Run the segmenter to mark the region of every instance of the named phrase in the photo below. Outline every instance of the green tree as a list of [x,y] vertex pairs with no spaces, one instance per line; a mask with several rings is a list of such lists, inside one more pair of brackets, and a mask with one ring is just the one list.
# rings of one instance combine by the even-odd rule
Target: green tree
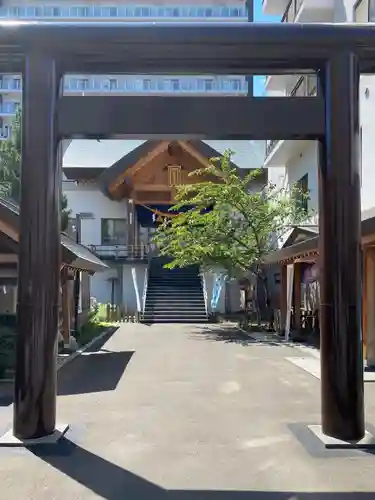
[[[12,198],[15,202],[19,203],[21,191],[20,179],[21,159],[21,113],[19,110],[12,124],[12,131],[11,138],[4,141],[0,141],[0,195]],[[69,218],[71,212],[68,208],[68,201],[64,193],[61,198],[61,227],[62,231],[67,230]]]
[[[253,170],[242,178],[232,163],[233,151],[227,149],[222,157],[210,159],[208,166],[195,171],[188,175],[204,177],[201,182],[177,187],[176,203],[172,210],[180,213],[176,216],[167,220],[157,228],[154,240],[162,255],[169,256],[173,259],[167,266],[171,268],[199,264],[206,268],[211,268],[218,265],[224,268],[230,276],[239,278],[250,273],[264,283],[267,292],[266,282],[263,263],[266,256],[275,249],[275,241],[294,226],[302,223],[309,215],[302,207],[300,201],[302,196],[308,195],[295,189],[278,189],[268,181],[261,189],[255,190],[256,182],[263,171]],[[213,176],[216,182],[208,181]]]

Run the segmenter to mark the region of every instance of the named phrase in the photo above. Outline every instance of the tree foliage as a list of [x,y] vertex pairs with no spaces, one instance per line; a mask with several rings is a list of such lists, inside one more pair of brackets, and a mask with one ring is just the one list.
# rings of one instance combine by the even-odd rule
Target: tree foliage
[[[202,181],[194,184],[185,185],[177,187],[176,204],[170,209],[179,214],[165,221],[157,228],[154,239],[162,255],[169,256],[173,259],[168,267],[185,267],[191,264],[200,264],[209,269],[218,265],[226,269],[232,277],[239,276],[249,272],[262,278],[262,265],[266,256],[275,249],[275,240],[295,225],[301,224],[309,216],[299,202],[308,193],[302,193],[294,187],[290,189],[278,189],[268,181],[262,188],[259,183],[262,170],[253,170],[242,177],[232,163],[233,151],[227,149],[221,158],[211,158],[207,167],[196,170],[188,175],[203,177]],[[208,181],[213,176],[216,182]]]
[[[21,188],[20,176],[21,166],[21,114],[19,110],[13,122],[11,138],[4,141],[0,141],[0,195],[8,197],[18,203],[20,202]],[[68,208],[68,201],[64,193],[61,198],[61,230],[67,230],[69,218],[71,212]]]

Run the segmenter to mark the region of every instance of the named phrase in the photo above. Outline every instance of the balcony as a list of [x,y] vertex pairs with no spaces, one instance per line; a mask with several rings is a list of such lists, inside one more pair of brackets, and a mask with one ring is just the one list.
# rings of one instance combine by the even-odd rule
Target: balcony
[[64,80],[64,93],[67,95],[94,95],[106,93],[116,95],[127,93],[132,94],[151,94],[162,95],[177,94],[182,95],[197,94],[201,93],[207,95],[242,95],[247,93],[248,89],[248,84],[246,77],[238,76],[177,76],[170,77],[157,75],[117,76],[102,76],[86,76],[82,77],[74,76],[67,76]]
[[[306,146],[304,145],[310,141],[289,141],[273,139],[274,140],[267,140],[265,148],[265,160],[264,167],[280,166],[284,165],[295,152],[297,148],[302,149]],[[298,97],[313,97],[317,95],[317,80],[316,75],[308,75],[299,77],[296,83],[289,89],[287,88],[285,93],[287,98],[289,96]]]
[[183,5],[179,4],[173,5],[143,5],[139,4],[127,5],[102,5],[98,4],[84,5],[43,5],[38,2],[34,5],[24,4],[0,7],[0,19],[23,19],[27,20],[34,19],[54,20],[58,21],[67,20],[94,21],[92,20],[115,21],[123,20],[132,21],[178,21],[233,21],[244,22],[248,19],[246,6],[242,4],[226,5]]
[[150,246],[145,244],[133,245],[122,245],[90,245],[89,247],[98,257],[104,261],[147,261],[149,257],[151,250]]
[[0,80],[0,93],[11,93],[13,92],[18,93],[22,92],[22,87],[21,78],[15,78],[11,79],[6,79]]
[[282,21],[291,23],[298,22],[304,23],[329,22],[333,21],[334,8],[335,0],[290,0],[283,14]]
[[19,108],[19,103],[7,102],[0,104],[0,116],[4,117],[8,116],[12,116],[16,115],[17,111]]

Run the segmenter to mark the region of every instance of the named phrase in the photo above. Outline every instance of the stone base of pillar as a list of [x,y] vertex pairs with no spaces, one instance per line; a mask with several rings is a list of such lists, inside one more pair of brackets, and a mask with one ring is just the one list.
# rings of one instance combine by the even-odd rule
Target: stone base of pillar
[[26,448],[35,446],[40,445],[47,445],[58,444],[60,440],[64,437],[69,428],[69,424],[58,424],[54,432],[47,436],[41,438],[24,440],[18,438],[14,436],[13,431],[14,430],[10,430],[2,436],[0,438],[0,447],[22,447]]
[[367,449],[375,449],[375,439],[374,435],[367,431],[365,431],[365,436],[361,440],[357,441],[343,441],[339,439],[333,438],[326,435],[322,432],[322,427],[319,425],[309,425],[308,428],[319,441],[323,444],[326,449],[352,449],[356,450]]

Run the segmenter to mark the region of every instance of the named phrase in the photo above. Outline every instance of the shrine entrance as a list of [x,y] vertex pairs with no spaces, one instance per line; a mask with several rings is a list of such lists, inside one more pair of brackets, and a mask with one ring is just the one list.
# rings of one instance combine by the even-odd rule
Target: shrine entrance
[[[320,230],[319,247],[321,278],[321,359],[322,428],[324,434],[344,440],[360,440],[364,434],[364,395],[361,326],[359,126],[359,75],[375,70],[375,25],[275,24],[155,24],[115,23],[99,26],[94,24],[20,23],[5,23],[0,26],[0,71],[23,73],[22,182],[18,302],[18,339],[13,432],[21,441],[54,435],[56,424],[56,337],[58,321],[59,270],[60,258],[59,206],[61,171],[61,140],[78,138],[201,139],[299,139],[318,140],[320,144]],[[62,76],[67,73],[110,74],[122,72],[138,74],[250,74],[315,72],[319,83],[318,96],[270,98],[237,97],[60,97]]]

